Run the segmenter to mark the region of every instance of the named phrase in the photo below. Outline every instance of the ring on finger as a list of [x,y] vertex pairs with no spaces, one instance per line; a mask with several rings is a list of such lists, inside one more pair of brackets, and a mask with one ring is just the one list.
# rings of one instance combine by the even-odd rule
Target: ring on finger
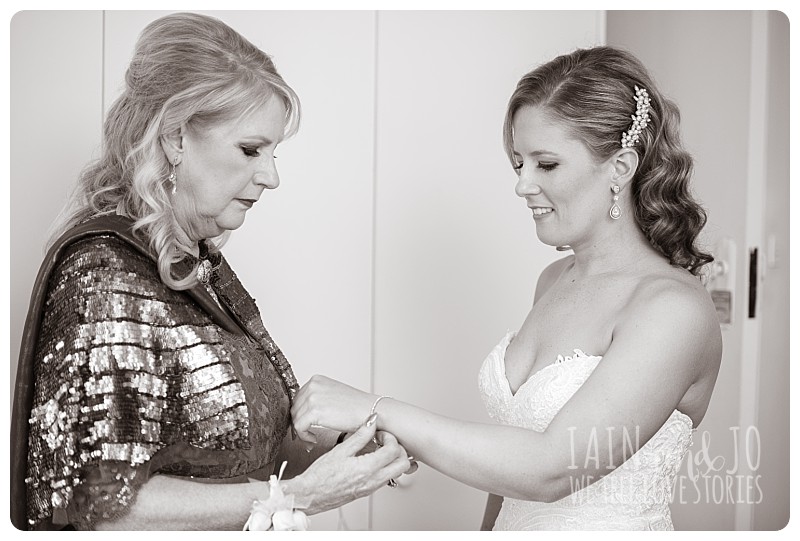
[[397,481],[396,483],[395,479],[390,479],[387,484],[390,488],[396,488],[397,486]]

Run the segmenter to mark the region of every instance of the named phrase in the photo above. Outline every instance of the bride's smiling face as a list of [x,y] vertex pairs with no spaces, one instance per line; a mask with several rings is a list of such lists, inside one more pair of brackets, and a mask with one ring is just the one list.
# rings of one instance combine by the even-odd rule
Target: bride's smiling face
[[566,244],[575,245],[588,238],[603,215],[607,213],[611,203],[610,183],[603,181],[604,175],[609,169],[608,163],[598,163],[585,144],[574,136],[564,124],[553,119],[543,107],[527,106],[520,109],[513,117],[513,155],[518,179],[515,190],[532,211],[538,238],[546,244],[556,246]]
[[187,209],[184,228],[191,240],[215,237],[227,231],[236,229],[243,224],[246,212],[258,201],[264,190],[277,188],[280,182],[275,162],[274,152],[284,135],[286,108],[280,99],[274,96],[268,102],[245,116],[202,129],[187,129],[183,134],[181,160],[177,171],[178,177],[175,198],[182,199],[178,204]]

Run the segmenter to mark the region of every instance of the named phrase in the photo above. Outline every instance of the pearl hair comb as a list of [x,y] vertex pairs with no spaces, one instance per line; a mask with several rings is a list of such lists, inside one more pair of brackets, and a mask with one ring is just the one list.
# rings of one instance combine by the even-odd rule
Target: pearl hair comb
[[649,114],[650,104],[650,100],[649,95],[646,89],[635,86],[635,100],[637,104],[636,114],[631,116],[633,121],[629,130],[622,134],[621,143],[622,148],[632,148],[639,139],[639,135],[646,126],[650,120]]

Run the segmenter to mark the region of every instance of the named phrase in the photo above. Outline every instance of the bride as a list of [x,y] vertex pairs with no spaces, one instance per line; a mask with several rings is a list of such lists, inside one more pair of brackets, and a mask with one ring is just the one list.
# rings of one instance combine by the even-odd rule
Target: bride
[[702,267],[713,259],[694,246],[706,214],[689,193],[692,158],[680,147],[678,108],[661,94],[641,63],[627,52],[609,47],[595,47],[560,56],[522,77],[510,100],[503,130],[506,150],[518,177],[516,192],[531,210],[539,239],[550,246],[568,246],[574,253],[548,266],[539,277],[532,309],[518,332],[506,335],[485,360],[479,375],[480,390],[495,425],[449,419],[393,398],[369,394],[322,376],[314,376],[298,393],[291,412],[299,437],[313,442],[313,425],[352,431],[375,412],[379,429],[389,431],[419,460],[457,480],[490,493],[483,528],[499,530],[546,529],[672,529],[669,507],[672,485],[693,433],[706,413],[719,369],[722,343],[715,309],[699,278]]

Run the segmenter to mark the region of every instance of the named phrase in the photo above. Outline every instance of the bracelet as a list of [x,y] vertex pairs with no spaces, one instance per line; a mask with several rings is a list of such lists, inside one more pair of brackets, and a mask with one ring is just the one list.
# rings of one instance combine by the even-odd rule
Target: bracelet
[[271,475],[268,481],[270,492],[268,500],[254,500],[250,515],[242,530],[257,531],[304,531],[308,529],[309,521],[305,513],[294,506],[294,494],[285,495],[280,485],[280,480],[287,464],[284,460],[278,476]]
[[[379,396],[372,405],[368,419],[372,418],[372,417],[377,415],[376,410],[378,404],[382,399],[387,398],[392,398],[387,396]],[[383,445],[378,441],[377,436],[373,436],[372,442],[379,448]]]
[[387,398],[391,398],[393,397],[385,396],[379,396],[374,402],[370,411],[370,415],[376,413],[376,409],[378,404],[382,399]]
[[[378,404],[382,399],[387,398],[393,398],[391,397],[382,395],[377,398],[373,404],[370,413],[370,417],[376,413],[376,409]],[[397,488],[397,482],[393,479],[389,479],[387,485],[392,488]],[[377,439],[376,437],[373,437],[373,442],[379,447],[383,446]]]

